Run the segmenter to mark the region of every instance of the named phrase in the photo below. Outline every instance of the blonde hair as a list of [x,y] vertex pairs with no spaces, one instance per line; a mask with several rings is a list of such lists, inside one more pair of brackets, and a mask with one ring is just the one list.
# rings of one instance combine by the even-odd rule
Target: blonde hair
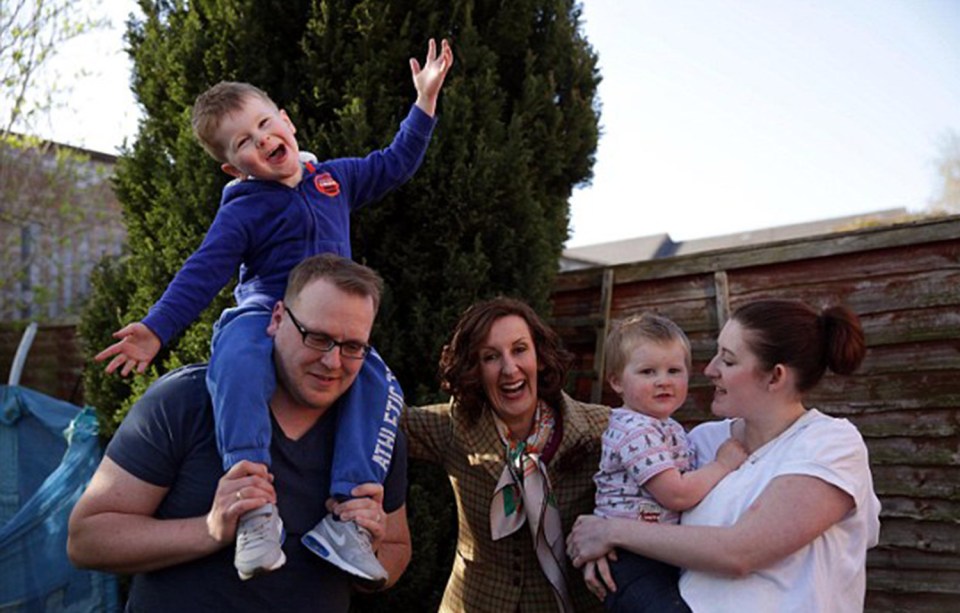
[[193,107],[191,124],[193,132],[198,141],[209,154],[220,162],[226,162],[226,144],[215,141],[215,135],[224,117],[241,109],[248,99],[252,97],[258,98],[276,108],[276,104],[264,91],[248,83],[240,82],[223,81],[209,88],[198,96]]
[[629,361],[630,353],[642,342],[651,342],[661,344],[679,342],[684,348],[686,365],[689,372],[692,364],[692,353],[689,340],[681,328],[670,319],[653,313],[640,313],[614,323],[604,343],[604,352],[606,377],[620,376]]

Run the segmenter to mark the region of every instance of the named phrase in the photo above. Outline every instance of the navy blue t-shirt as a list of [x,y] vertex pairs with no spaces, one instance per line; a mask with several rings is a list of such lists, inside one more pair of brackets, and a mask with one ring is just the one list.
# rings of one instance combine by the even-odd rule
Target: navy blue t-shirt
[[[326,515],[325,502],[329,493],[336,415],[335,408],[327,413],[297,441],[289,440],[274,422],[271,454],[280,514],[287,534],[283,549],[288,560],[281,569],[241,582],[233,565],[233,546],[228,546],[209,556],[161,570],[134,575],[126,611],[348,611],[352,577],[303,548],[299,538]],[[208,514],[217,485],[223,472],[215,441],[212,407],[205,384],[206,365],[192,365],[173,371],[156,382],[132,408],[108,446],[105,454],[129,473],[149,483],[170,489],[154,515],[161,519],[197,517]],[[399,431],[390,470],[386,480],[383,507],[388,514],[404,505],[406,494],[406,440]]]

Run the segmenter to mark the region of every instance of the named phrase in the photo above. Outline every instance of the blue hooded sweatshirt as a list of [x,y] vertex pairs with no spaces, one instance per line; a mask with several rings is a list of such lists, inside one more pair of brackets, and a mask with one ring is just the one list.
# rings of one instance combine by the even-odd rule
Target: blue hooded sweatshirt
[[328,252],[350,258],[350,214],[365,205],[377,200],[411,178],[422,162],[436,121],[414,105],[390,145],[363,158],[341,158],[317,164],[307,163],[300,183],[294,189],[277,182],[251,179],[232,182],[225,187],[218,212],[201,245],[187,260],[142,322],[156,334],[164,345],[193,322],[239,269],[239,282],[233,293],[239,305],[257,304],[269,310],[284,295],[290,270],[306,257]]

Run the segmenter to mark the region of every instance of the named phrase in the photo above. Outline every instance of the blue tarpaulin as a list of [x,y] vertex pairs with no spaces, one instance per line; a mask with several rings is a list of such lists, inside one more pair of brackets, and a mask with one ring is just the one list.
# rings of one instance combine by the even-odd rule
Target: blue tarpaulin
[[101,457],[96,416],[92,407],[81,408],[22,387],[0,385],[0,611],[13,613],[118,611],[117,581],[113,575],[75,569],[66,556],[67,527],[69,514],[95,471]]

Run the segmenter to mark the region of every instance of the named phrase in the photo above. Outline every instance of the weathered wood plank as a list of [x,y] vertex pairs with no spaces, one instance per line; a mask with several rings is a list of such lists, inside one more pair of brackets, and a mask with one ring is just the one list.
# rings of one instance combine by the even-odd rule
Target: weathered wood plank
[[870,576],[868,573],[868,591],[864,609],[866,613],[941,613],[952,612],[960,610],[960,596],[949,594],[937,594],[910,592],[887,593],[883,591],[870,589]]
[[882,522],[880,538],[880,546],[884,548],[894,548],[910,549],[922,552],[929,552],[954,555],[960,554],[960,523],[923,521],[894,518]]
[[884,401],[867,401],[836,399],[828,402],[820,399],[811,398],[807,405],[819,409],[823,412],[840,417],[849,417],[871,413],[875,414],[890,411],[913,410],[917,411],[938,410],[942,408],[935,402],[923,402],[924,398],[906,400],[894,398]]
[[945,306],[920,309],[890,311],[885,313],[875,313],[861,316],[869,346],[874,346],[898,343],[960,339],[960,308],[957,302]]
[[881,517],[885,520],[891,518],[912,519],[926,521],[960,522],[960,500],[926,499],[902,497],[882,497],[882,513]]
[[676,302],[713,300],[716,294],[713,273],[706,273],[695,275],[687,275],[663,279],[625,283],[618,281],[614,286],[612,308],[614,312],[634,312],[654,308],[659,305],[671,305]]
[[[594,287],[565,291],[558,291],[555,286],[551,294],[551,314],[556,317],[571,316],[569,315],[580,316],[587,314],[599,313],[601,284]],[[601,279],[603,269],[599,269]]]
[[[846,416],[893,411],[928,409],[936,410],[960,407],[960,376],[955,369],[933,372],[888,374],[884,375],[840,377],[828,375],[807,398],[806,405],[836,416]],[[695,368],[689,387],[689,395],[698,406],[708,410],[714,388],[711,382]]]
[[956,501],[960,499],[960,466],[881,465],[872,463],[871,467],[876,493],[882,498],[899,496],[932,499],[937,498]]
[[848,406],[859,411],[881,410],[885,407],[905,409],[960,407],[960,382],[957,371],[948,371],[893,372],[875,375],[871,374],[856,374],[845,378],[828,374],[809,396],[808,406],[830,405],[838,408]]
[[960,571],[960,557],[949,554],[940,554],[929,552],[920,552],[908,549],[896,549],[881,547],[876,547],[868,551],[867,562],[867,569],[869,574],[874,569],[896,569],[900,568],[909,569],[937,571],[945,570]]
[[558,333],[564,331],[568,328],[576,329],[581,328],[597,329],[602,323],[602,317],[598,314],[588,313],[588,314],[577,316],[553,316],[550,320],[551,325]]
[[622,319],[628,316],[644,312],[653,312],[669,318],[674,321],[689,335],[707,332],[711,338],[715,338],[718,325],[715,312],[716,308],[713,298],[704,298],[702,299],[686,300],[660,304],[640,302],[634,302],[630,304],[630,308],[625,308],[622,302],[616,305],[616,308],[611,311],[611,316],[615,319]]
[[898,569],[894,570],[880,569],[871,569],[868,573],[868,588],[872,590],[897,593],[914,592],[933,594],[960,596],[960,571],[945,571],[931,572],[927,570]]
[[565,294],[587,290],[596,290],[599,294],[599,289],[602,285],[602,278],[604,267],[597,267],[593,268],[558,273],[555,277],[552,290],[554,294]]
[[889,464],[908,464],[916,466],[960,466],[960,451],[958,451],[958,437],[949,437],[932,439],[912,438],[876,438],[866,439],[872,465]]
[[960,409],[929,409],[921,411],[898,411],[862,413],[846,413],[846,417],[854,424],[865,438],[900,436],[915,437],[960,437]]
[[818,283],[834,283],[838,281],[861,280],[876,278],[882,279],[908,276],[933,270],[955,270],[960,268],[960,240],[928,244],[914,244],[891,248],[852,252],[828,257],[782,262],[773,262],[768,265],[737,271],[737,282],[747,287],[756,287],[765,285],[771,281],[769,270],[776,269],[776,277],[772,279],[777,287],[803,286],[814,280]]
[[880,313],[895,310],[907,310],[942,307],[960,303],[960,269],[938,270],[878,278],[862,279],[854,275],[849,279],[825,282],[813,277],[801,285],[782,285],[777,282],[779,269],[771,266],[766,282],[752,277],[757,285],[745,286],[742,278],[735,273],[729,273],[731,301],[734,310],[741,304],[762,298],[800,299],[814,305],[825,305],[839,302],[848,306],[858,314]]
[[[823,405],[817,405],[818,409],[827,414],[848,419],[856,426],[864,438],[870,440],[874,439],[899,437],[937,439],[947,439],[943,442],[948,448],[951,443],[960,441],[960,409],[923,410],[858,413],[832,409]],[[712,393],[701,388],[696,395],[687,401],[679,411],[679,415],[700,418],[696,420],[710,419],[709,409]],[[960,473],[955,478],[960,479]]]
[[944,328],[940,328],[939,337],[928,341],[904,343],[879,346],[875,344],[875,334],[865,330],[868,346],[866,357],[858,372],[875,375],[934,370],[947,370],[960,371],[960,344],[957,340],[943,337],[948,331]]

